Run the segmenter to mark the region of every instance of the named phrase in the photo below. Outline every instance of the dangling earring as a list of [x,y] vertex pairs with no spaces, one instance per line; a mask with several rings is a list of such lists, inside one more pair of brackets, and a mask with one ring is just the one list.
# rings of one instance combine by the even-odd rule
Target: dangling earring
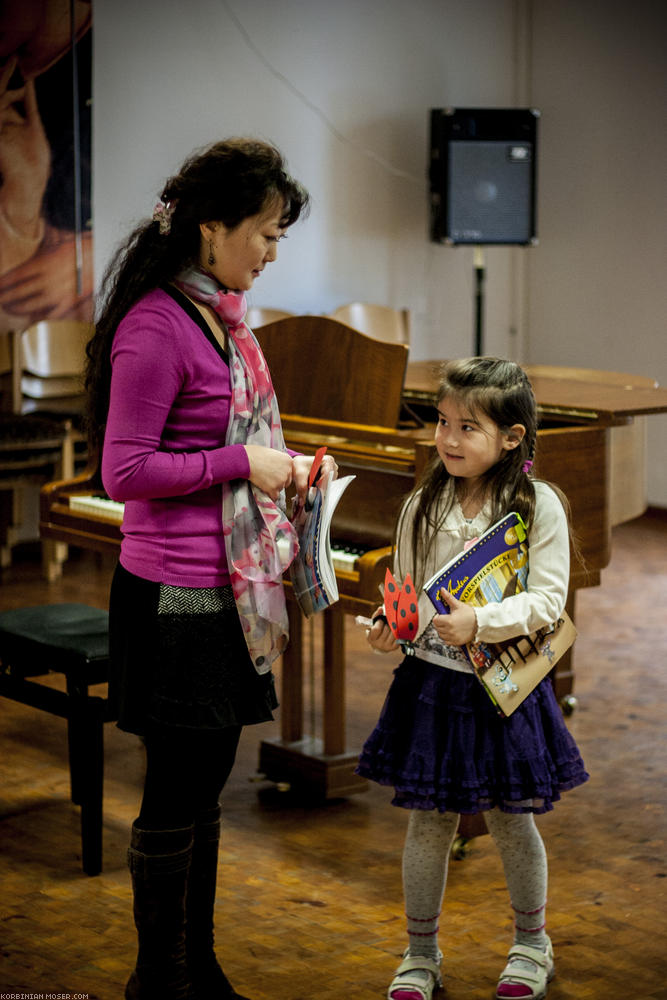
[[216,261],[213,251],[213,246],[212,241],[209,241],[209,252],[208,256],[207,261],[208,266],[211,267],[215,265]]

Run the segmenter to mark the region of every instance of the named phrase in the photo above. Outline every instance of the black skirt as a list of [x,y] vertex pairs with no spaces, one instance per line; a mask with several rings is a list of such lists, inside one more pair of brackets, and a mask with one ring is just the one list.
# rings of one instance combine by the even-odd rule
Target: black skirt
[[109,699],[117,714],[119,728],[143,736],[149,720],[162,724],[197,729],[215,729],[271,721],[278,705],[272,673],[257,675],[247,650],[231,587],[220,587],[203,589],[172,587],[138,578],[118,564],[113,578],[110,596],[110,649],[111,669]]

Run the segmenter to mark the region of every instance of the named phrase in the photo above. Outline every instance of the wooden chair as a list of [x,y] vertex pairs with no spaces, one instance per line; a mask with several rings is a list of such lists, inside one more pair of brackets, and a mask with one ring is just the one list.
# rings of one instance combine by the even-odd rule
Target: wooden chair
[[346,324],[374,339],[395,343],[410,344],[410,314],[408,309],[396,309],[386,306],[356,302],[341,306],[327,315],[331,318]]
[[[116,718],[107,699],[90,693],[90,686],[108,681],[108,613],[82,604],[55,604],[14,609],[0,613],[0,695],[67,720],[71,800],[81,807],[81,846],[83,871],[89,875],[97,875],[102,868],[103,768],[103,725]],[[65,691],[39,680],[50,673],[61,674],[65,680]]]
[[66,320],[47,320],[36,323],[14,338],[12,364],[13,378],[13,412],[45,412],[77,416],[82,413],[85,397],[83,378],[86,345],[93,333],[93,325],[82,321]]
[[294,315],[292,312],[275,308],[252,306],[246,311],[245,322],[253,331],[258,328],[281,319]]
[[[23,517],[21,501],[26,489],[55,478],[73,478],[78,463],[85,462],[85,441],[81,429],[81,419],[85,398],[83,379],[86,344],[92,334],[92,325],[80,321],[52,320],[38,322],[24,331],[9,333],[11,368],[9,405],[4,408],[13,415],[3,414],[0,429],[0,547],[2,566],[11,562],[11,548],[18,538]],[[59,543],[46,542],[42,545],[44,573],[48,580],[57,579],[67,556],[67,547]]]
[[[66,456],[70,454],[71,446],[68,426],[61,421],[34,414],[13,414],[2,412],[0,416],[0,567],[5,568],[11,564],[12,549],[20,539],[20,529],[23,519],[23,494],[30,487],[38,488],[45,483],[62,477]],[[42,546],[43,569],[46,579],[56,579],[66,551],[53,547],[58,543],[44,542]]]
[[258,329],[257,335],[272,375],[281,413],[361,424],[396,427],[400,416],[402,391],[409,349],[403,344],[380,342],[330,318],[319,316],[293,316]]

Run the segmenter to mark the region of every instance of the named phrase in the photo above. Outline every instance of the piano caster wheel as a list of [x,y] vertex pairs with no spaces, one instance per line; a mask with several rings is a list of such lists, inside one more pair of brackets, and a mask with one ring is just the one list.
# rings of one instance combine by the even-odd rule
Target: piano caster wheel
[[562,698],[560,703],[564,715],[567,717],[571,716],[578,704],[577,699],[574,695],[567,695]]
[[469,839],[461,836],[456,836],[451,849],[451,855],[454,860],[463,860],[468,854],[468,850]]
[[258,772],[257,774],[249,777],[248,780],[252,783],[263,783],[270,782],[278,792],[286,793],[291,791],[291,783],[286,781],[276,781],[269,778],[265,773]]

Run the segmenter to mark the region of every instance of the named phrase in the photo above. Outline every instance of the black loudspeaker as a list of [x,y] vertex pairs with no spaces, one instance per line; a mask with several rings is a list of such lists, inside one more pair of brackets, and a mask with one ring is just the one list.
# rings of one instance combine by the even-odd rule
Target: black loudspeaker
[[451,245],[536,244],[536,167],[538,110],[530,109],[473,109],[447,108],[431,110],[430,200],[431,204],[430,234],[433,241]]

